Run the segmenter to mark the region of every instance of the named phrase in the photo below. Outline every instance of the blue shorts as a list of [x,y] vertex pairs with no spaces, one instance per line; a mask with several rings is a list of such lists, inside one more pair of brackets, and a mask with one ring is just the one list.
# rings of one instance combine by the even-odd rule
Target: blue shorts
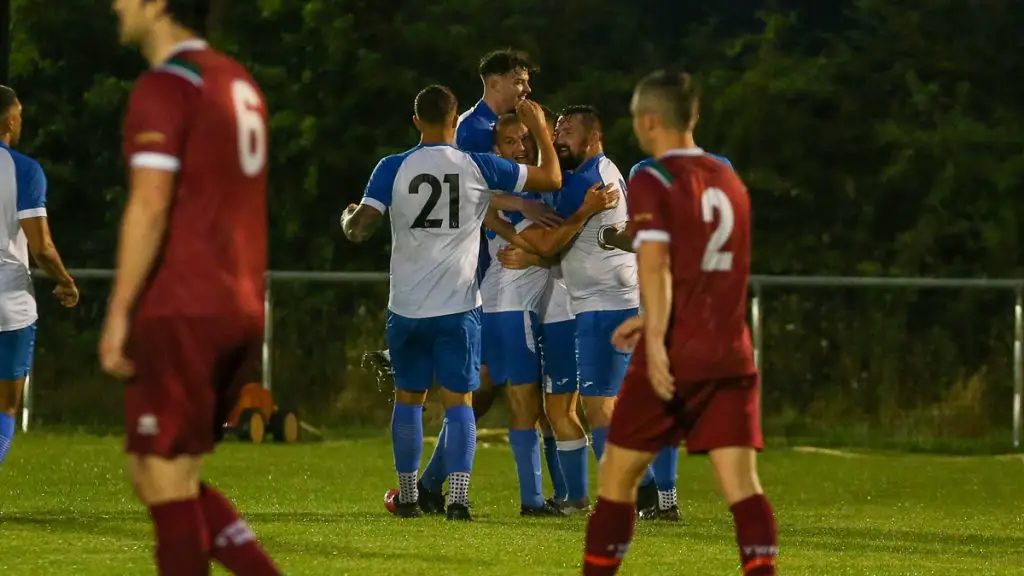
[[25,378],[30,372],[33,358],[36,329],[35,323],[17,330],[5,331],[0,332],[0,380],[15,381]]
[[423,318],[408,318],[388,311],[386,322],[386,338],[389,347],[395,385],[398,390],[413,392],[429,391],[435,381],[444,388],[456,393],[467,393],[478,390],[480,383],[481,347],[481,308],[470,311],[442,316]]
[[566,321],[544,324],[541,329],[541,346],[543,363],[544,383],[544,391],[548,394],[568,394],[576,391],[578,387],[576,353],[576,321],[571,319]]
[[624,378],[631,354],[616,350],[611,341],[612,335],[621,323],[630,318],[638,315],[638,308],[622,310],[585,312],[576,315],[577,360],[579,368],[580,396],[613,397],[617,395]]
[[514,385],[539,384],[541,369],[540,353],[538,348],[539,328],[539,315],[533,312],[522,311],[483,313],[483,363],[487,365],[488,371],[495,386],[501,386],[507,383]]

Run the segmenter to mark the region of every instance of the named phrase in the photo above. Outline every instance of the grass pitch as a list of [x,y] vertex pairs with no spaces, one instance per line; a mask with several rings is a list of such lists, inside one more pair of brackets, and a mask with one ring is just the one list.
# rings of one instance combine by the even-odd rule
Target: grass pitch
[[[384,491],[395,483],[388,440],[379,438],[291,446],[224,444],[208,463],[206,478],[232,497],[286,573],[296,575],[578,575],[585,518],[520,520],[513,460],[506,444],[481,445],[471,490],[477,522],[463,526],[430,517],[406,522],[388,516],[381,505]],[[1024,456],[951,457],[878,453],[805,452],[789,449],[766,452],[761,459],[762,479],[776,509],[780,530],[780,573],[792,575],[1024,574]],[[7,463],[0,469],[0,573],[14,575],[115,575],[152,574],[150,525],[143,509],[133,501],[125,480],[120,439],[35,433],[17,436]],[[643,523],[639,527],[622,575],[739,574],[730,515],[716,494],[709,465],[703,458],[683,458],[679,482],[684,524]]]

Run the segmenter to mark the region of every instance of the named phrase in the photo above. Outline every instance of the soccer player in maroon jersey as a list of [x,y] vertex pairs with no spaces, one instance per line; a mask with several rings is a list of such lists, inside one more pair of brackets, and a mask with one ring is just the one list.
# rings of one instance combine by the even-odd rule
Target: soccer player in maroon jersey
[[199,480],[204,455],[212,451],[240,389],[257,370],[264,322],[263,298],[267,256],[267,111],[259,87],[241,64],[209,48],[202,39],[211,0],[114,0],[122,44],[138,46],[152,67],[135,82],[124,124],[124,155],[130,169],[129,196],[122,219],[117,254],[117,269],[98,352],[105,371],[128,381],[125,393],[127,446],[132,487],[149,510],[155,530],[158,573],[180,576],[207,575],[211,558],[235,574],[276,576],[279,572],[231,503],[215,489]]
[[599,473],[599,501],[588,523],[583,574],[592,576],[616,574],[633,535],[637,487],[646,468],[661,448],[685,441],[689,454],[708,454],[733,516],[744,575],[753,576],[774,575],[777,540],[774,513],[761,488],[756,466],[756,453],[764,447],[759,413],[760,391],[746,315],[750,259],[750,210],[748,193],[736,173],[695,146],[692,133],[698,117],[698,92],[689,74],[656,72],[639,82],[631,104],[635,132],[642,148],[657,159],[630,180],[630,227],[636,241],[643,316],[625,321],[612,337],[616,347],[635,350],[611,422],[607,448]]

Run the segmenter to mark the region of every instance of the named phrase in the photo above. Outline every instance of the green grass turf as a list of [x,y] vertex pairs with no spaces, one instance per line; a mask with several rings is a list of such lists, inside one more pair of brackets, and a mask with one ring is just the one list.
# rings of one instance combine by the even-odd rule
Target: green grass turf
[[[585,518],[520,520],[512,458],[506,444],[481,444],[471,493],[477,522],[463,525],[432,518],[403,521],[388,516],[382,508],[383,492],[394,484],[389,442],[385,439],[362,439],[290,446],[226,444],[209,461],[206,477],[235,500],[279,564],[292,575],[438,575],[443,574],[550,575],[579,573]],[[882,453],[846,454],[807,453],[785,448],[762,455],[762,479],[776,508],[780,529],[780,573],[794,575],[1024,574],[1024,498],[1021,491],[1024,460],[1020,456],[952,457]],[[0,573],[15,575],[111,575],[152,574],[151,531],[145,511],[134,502],[125,481],[119,439],[35,433],[16,437],[11,455],[0,470]],[[622,575],[690,574],[739,574],[731,518],[716,494],[710,469],[705,459],[689,458],[681,462],[679,482],[684,524],[640,524]]]

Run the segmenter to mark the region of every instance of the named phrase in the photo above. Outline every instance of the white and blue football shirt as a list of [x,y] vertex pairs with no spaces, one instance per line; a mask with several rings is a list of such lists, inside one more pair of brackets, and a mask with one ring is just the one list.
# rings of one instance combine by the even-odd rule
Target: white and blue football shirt
[[613,162],[603,154],[598,154],[583,163],[565,179],[555,209],[564,218],[568,218],[581,207],[588,189],[595,184],[614,184],[619,187],[621,196],[618,205],[614,208],[600,212],[589,220],[562,259],[561,268],[570,297],[571,311],[575,316],[585,312],[623,310],[639,307],[638,275],[635,255],[625,251],[603,249],[598,242],[599,230],[606,226],[622,226],[628,221],[627,188],[620,172]]
[[480,230],[490,199],[490,190],[520,193],[526,183],[528,168],[492,154],[466,153],[446,144],[417,146],[403,153],[389,156],[381,160],[373,171],[361,202],[383,213],[391,211],[392,250],[390,277],[389,309],[396,314],[411,318],[434,317],[465,312],[482,305],[476,276],[479,254]]
[[[488,242],[489,265],[481,285],[484,313],[529,311],[540,314],[542,310],[542,300],[548,284],[549,269],[541,267],[531,267],[520,270],[505,269],[497,258],[498,251],[510,245],[506,240],[492,231],[488,229],[485,235]],[[499,216],[514,226],[519,226],[525,219],[522,213],[499,211]],[[542,199],[541,194],[528,193],[523,196],[534,201]]]
[[37,321],[37,310],[31,277],[27,237],[21,228],[20,220],[30,218],[46,216],[46,194],[47,180],[41,167],[35,160],[0,143],[0,331],[12,331],[27,327]]

